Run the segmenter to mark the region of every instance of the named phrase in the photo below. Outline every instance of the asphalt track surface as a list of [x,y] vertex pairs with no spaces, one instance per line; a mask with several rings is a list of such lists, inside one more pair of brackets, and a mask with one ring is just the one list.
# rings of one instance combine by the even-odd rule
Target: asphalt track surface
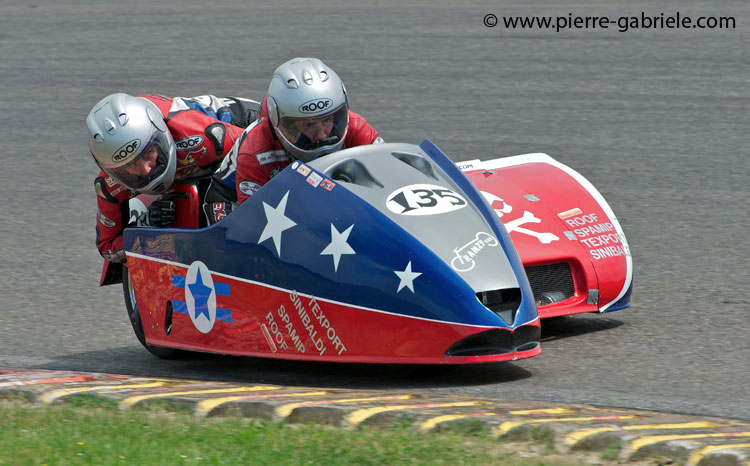
[[[629,2],[621,6],[602,0],[582,1],[566,6],[557,1],[506,2],[382,1],[359,5],[337,0],[314,6],[307,2],[180,2],[0,1],[0,117],[3,153],[0,174],[0,330],[0,367],[67,370],[220,381],[337,388],[418,390],[432,393],[574,403],[750,419],[750,282],[746,175],[750,173],[748,146],[750,2],[738,1]],[[446,374],[429,374],[391,366],[318,364],[200,355],[180,361],[160,361],[145,351],[132,335],[119,287],[98,288],[101,260],[94,247],[95,200],[92,183],[96,170],[86,151],[84,118],[95,102],[116,91],[189,96],[205,93],[261,98],[276,65],[295,56],[318,56],[339,72],[346,84],[353,109],[365,116],[387,141],[417,143],[428,137],[456,161],[537,152],[548,153],[586,176],[611,204],[628,237],[635,264],[634,307],[611,314],[578,316],[543,323],[543,354],[513,363],[461,367]],[[649,15],[723,16],[736,18],[735,29],[562,30],[487,28],[483,24],[484,15],[639,16],[642,10]]]

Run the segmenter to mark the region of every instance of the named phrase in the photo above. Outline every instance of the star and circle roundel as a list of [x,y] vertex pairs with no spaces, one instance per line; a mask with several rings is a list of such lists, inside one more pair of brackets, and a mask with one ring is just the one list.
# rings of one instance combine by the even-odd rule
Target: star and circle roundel
[[208,267],[200,261],[195,261],[189,267],[187,271],[185,283],[185,301],[189,315],[194,325],[200,332],[205,333],[210,332],[216,321],[216,294],[214,284]]

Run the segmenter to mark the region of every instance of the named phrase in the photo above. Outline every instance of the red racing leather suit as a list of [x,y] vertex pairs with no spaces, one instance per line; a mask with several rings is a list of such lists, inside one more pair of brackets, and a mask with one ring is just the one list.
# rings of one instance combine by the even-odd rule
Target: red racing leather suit
[[[176,146],[177,166],[175,177],[175,182],[213,172],[241,134],[244,129],[227,122],[232,119],[226,102],[210,95],[191,98],[176,97],[172,98],[156,95],[140,95],[155,104],[162,113]],[[96,232],[96,243],[101,256],[112,262],[120,263],[125,261],[122,231],[129,222],[128,201],[135,193],[122,186],[101,170],[95,180],[97,197],[98,213]]]
[[[221,168],[214,177],[212,184],[219,180],[223,185],[222,191],[229,192],[227,188],[235,190],[237,204],[241,204],[284,168],[294,160],[284,148],[270,123],[266,103],[266,98],[262,102],[258,119],[245,129],[229,155],[223,160]],[[342,149],[346,148],[383,142],[378,133],[364,118],[349,110],[349,125]],[[213,206],[215,221],[221,220],[231,209],[225,213],[216,209],[223,209],[225,204],[217,201]]]

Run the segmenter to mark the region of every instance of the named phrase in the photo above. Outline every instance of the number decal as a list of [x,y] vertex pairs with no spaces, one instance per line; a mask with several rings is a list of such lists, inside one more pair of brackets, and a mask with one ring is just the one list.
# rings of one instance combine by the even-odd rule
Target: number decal
[[448,188],[436,185],[422,184],[416,184],[403,187],[393,192],[387,197],[386,205],[391,212],[402,215],[432,215],[450,212],[465,207],[467,204],[466,200],[459,194]]

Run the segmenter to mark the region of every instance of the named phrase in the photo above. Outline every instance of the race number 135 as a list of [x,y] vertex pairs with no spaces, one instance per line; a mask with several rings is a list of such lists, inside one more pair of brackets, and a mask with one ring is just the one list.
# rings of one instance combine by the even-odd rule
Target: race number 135
[[466,201],[461,195],[450,189],[441,186],[426,184],[416,184],[403,187],[392,192],[387,198],[386,204],[389,210],[397,214],[404,215],[432,215],[444,213],[460,209],[467,205]]

